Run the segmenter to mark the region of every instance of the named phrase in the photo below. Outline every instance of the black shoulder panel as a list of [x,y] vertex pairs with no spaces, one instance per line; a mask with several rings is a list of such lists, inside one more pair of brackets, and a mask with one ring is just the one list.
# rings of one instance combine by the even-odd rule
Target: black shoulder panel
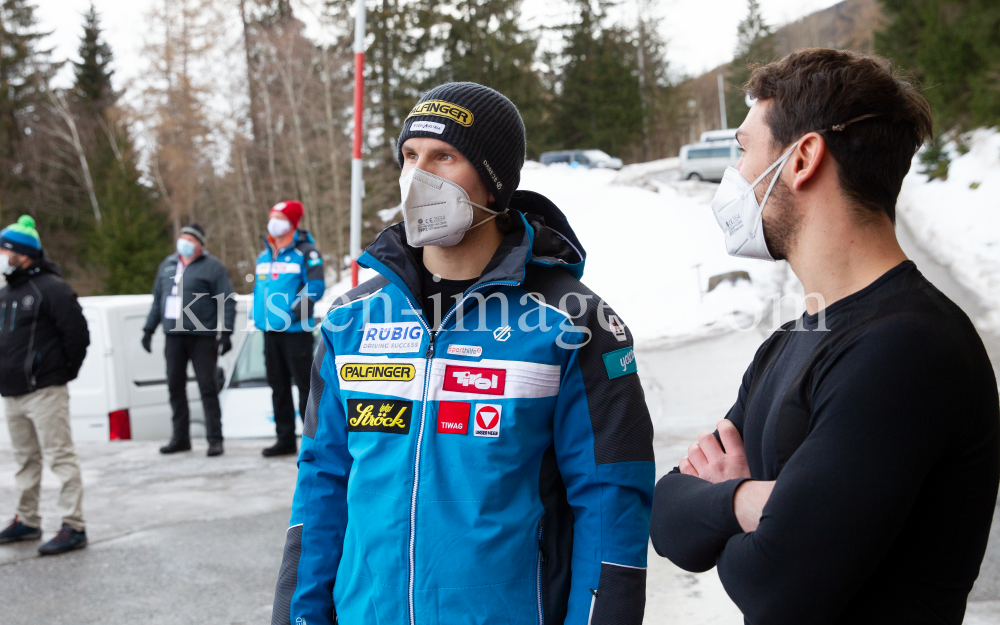
[[521,286],[527,291],[540,294],[548,304],[559,308],[573,318],[574,325],[586,335],[586,344],[580,348],[578,357],[584,381],[595,440],[595,457],[597,464],[638,461],[654,461],[652,442],[653,429],[638,374],[630,373],[612,378],[604,358],[606,354],[616,362],[630,355],[634,358],[632,334],[621,320],[617,334],[609,320],[616,314],[602,299],[562,268],[529,265],[525,281]]
[[322,395],[325,389],[325,383],[321,375],[321,366],[327,351],[325,340],[321,340],[315,354],[310,375],[310,391],[303,420],[303,435],[314,439],[318,428],[318,409]]
[[290,625],[290,617],[291,601],[297,586],[297,574],[301,553],[301,545],[302,525],[297,525],[287,530],[286,540],[273,603],[271,625]]
[[594,625],[641,625],[643,622],[646,592],[646,569],[631,568],[602,563],[599,585],[594,599],[592,617],[590,623]]
[[327,313],[328,314],[334,310],[373,293],[374,293],[389,283],[389,280],[380,274],[350,290],[335,299]]

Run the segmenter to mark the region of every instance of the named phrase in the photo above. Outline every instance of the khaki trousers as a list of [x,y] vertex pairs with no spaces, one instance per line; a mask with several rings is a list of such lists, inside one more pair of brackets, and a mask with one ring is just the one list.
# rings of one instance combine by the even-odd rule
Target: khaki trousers
[[69,397],[67,385],[47,387],[24,395],[4,398],[7,423],[18,469],[15,475],[15,482],[20,494],[17,511],[22,522],[33,527],[41,527],[39,508],[43,456],[48,462],[51,470],[60,480],[62,487],[58,503],[58,510],[63,523],[75,530],[83,530],[85,526],[82,510],[83,490],[79,460],[72,440],[69,410]]

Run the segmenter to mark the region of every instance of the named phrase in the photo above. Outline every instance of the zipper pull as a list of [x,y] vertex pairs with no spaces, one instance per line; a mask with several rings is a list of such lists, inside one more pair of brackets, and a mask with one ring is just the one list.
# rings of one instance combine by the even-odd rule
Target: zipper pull
[[436,332],[432,331],[429,336],[429,343],[425,354],[425,358],[430,359],[434,357]]

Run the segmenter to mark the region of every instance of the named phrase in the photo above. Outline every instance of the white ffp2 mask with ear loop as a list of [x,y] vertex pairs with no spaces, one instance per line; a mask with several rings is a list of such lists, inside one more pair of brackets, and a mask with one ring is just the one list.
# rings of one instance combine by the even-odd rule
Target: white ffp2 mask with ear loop
[[[456,245],[462,240],[466,232],[495,218],[499,213],[481,205],[472,202],[467,192],[458,184],[414,167],[399,178],[407,242],[413,247],[436,246],[447,247]],[[478,207],[493,215],[473,226],[474,214],[473,207]]]

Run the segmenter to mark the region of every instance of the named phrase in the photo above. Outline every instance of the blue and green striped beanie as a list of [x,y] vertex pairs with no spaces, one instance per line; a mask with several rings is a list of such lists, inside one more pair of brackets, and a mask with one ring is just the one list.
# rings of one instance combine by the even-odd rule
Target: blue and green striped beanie
[[22,215],[16,222],[0,231],[0,247],[10,250],[16,253],[26,255],[32,258],[37,258],[41,256],[41,247],[39,235],[35,227],[35,222],[33,218],[27,215]]

